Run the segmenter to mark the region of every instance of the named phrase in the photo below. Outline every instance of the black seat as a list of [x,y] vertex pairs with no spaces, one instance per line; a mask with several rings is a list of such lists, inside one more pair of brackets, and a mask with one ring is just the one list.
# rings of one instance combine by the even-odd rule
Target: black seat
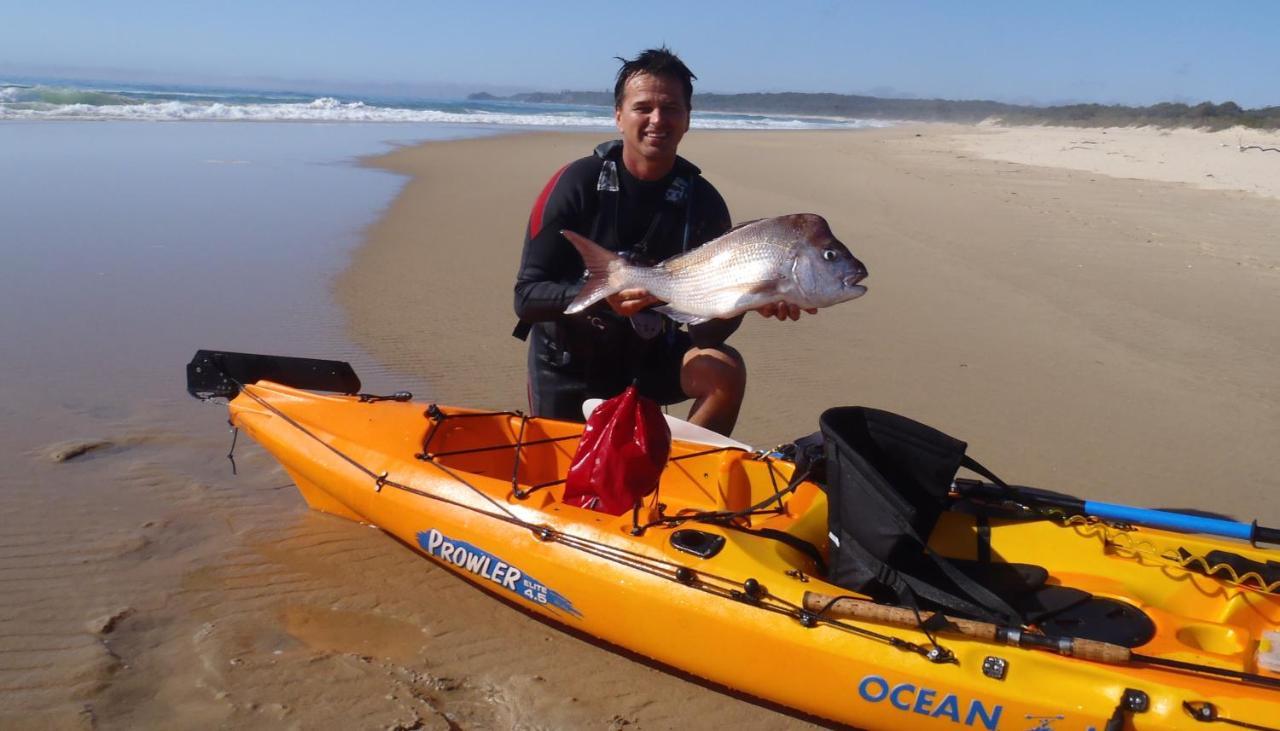
[[961,465],[995,478],[965,454],[967,444],[932,428],[893,413],[862,407],[842,407],[827,410],[820,418],[829,508],[828,526],[832,547],[828,579],[839,585],[868,595],[879,601],[910,605],[1002,624],[1054,627],[1067,636],[1141,643],[1151,638],[1155,627],[1138,608],[1112,600],[1096,598],[1081,590],[1049,583],[1049,572],[1041,566],[1002,562],[985,547],[977,553],[986,560],[961,560],[942,557],[926,544],[941,514],[952,507],[951,484]]

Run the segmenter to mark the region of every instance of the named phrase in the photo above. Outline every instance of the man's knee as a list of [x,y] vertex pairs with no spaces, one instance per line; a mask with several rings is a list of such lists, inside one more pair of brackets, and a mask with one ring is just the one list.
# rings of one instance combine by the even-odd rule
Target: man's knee
[[711,348],[692,348],[685,354],[681,372],[681,385],[686,394],[695,398],[717,392],[739,396],[745,392],[746,378],[746,369],[744,360],[738,350],[726,345]]

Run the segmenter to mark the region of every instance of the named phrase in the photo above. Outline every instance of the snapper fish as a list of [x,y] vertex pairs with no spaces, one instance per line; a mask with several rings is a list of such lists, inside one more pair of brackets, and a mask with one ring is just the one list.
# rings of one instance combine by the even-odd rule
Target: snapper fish
[[867,291],[860,283],[868,274],[866,267],[833,235],[825,219],[815,214],[793,214],[744,223],[706,244],[650,267],[636,265],[573,231],[561,230],[582,256],[589,277],[578,295],[565,310],[565,314],[575,314],[604,298],[629,288],[642,288],[667,304],[653,308],[678,322],[693,325],[713,319],[726,319],[770,304],[784,302],[804,308],[822,308],[859,297]]

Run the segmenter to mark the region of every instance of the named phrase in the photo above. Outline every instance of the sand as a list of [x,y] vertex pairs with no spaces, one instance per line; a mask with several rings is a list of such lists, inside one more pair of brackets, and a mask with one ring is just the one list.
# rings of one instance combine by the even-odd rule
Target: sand
[[[868,295],[791,324],[751,316],[731,341],[747,357],[748,396],[735,437],[766,447],[815,430],[819,412],[830,405],[861,404],[896,410],[969,441],[970,453],[1010,480],[1124,502],[1209,510],[1276,521],[1274,444],[1280,443],[1280,395],[1276,390],[1280,302],[1280,201],[1258,194],[1280,186],[1280,154],[1218,147],[1235,133],[1145,130],[1003,129],[927,125],[852,132],[690,133],[681,149],[725,195],[735,221],[804,210],[821,213],[870,270]],[[350,314],[350,335],[384,361],[428,378],[439,401],[491,407],[525,408],[524,345],[512,337],[511,289],[530,204],[552,172],[599,141],[603,135],[547,133],[435,144],[405,149],[372,162],[412,177],[338,281],[337,296]],[[1114,174],[1028,164],[1034,158],[1060,164],[1062,139],[1104,139],[1110,153],[1135,141],[1133,153],[1087,162]],[[1142,177],[1198,167],[1241,185],[1224,191]]]
[[1280,133],[1236,127],[1212,133],[1193,129],[1029,127],[999,127],[983,125],[988,134],[970,134],[955,138],[959,148],[983,157],[1031,165],[1059,167],[1099,173],[1112,177],[1182,183],[1205,189],[1248,192],[1280,200]]
[[[1280,442],[1280,330],[1279,153],[1238,149],[1237,133],[917,126],[851,132],[747,133],[692,131],[681,150],[725,193],[735,220],[799,211],[820,212],[871,270],[868,296],[789,324],[751,316],[732,341],[746,356],[751,380],[737,438],[768,446],[814,430],[823,407],[857,403],[899,411],[966,439],[973,455],[1010,480],[1121,502],[1204,510],[1278,525],[1274,445]],[[127,354],[72,378],[50,371],[15,374],[44,387],[0,389],[0,446],[10,466],[0,502],[0,728],[453,728],[660,729],[680,727],[813,728],[813,723],[684,678],[556,629],[496,600],[369,527],[308,511],[281,468],[246,439],[236,448],[238,476],[229,475],[224,410],[186,400],[176,381],[190,350],[186,331],[146,350],[146,363],[172,358],[162,390],[137,399]],[[406,181],[333,284],[353,347],[319,329],[282,346],[291,354],[355,360],[371,391],[413,387],[420,398],[477,406],[524,408],[524,345],[510,337],[512,284],[529,207],[550,173],[606,136],[589,133],[539,133],[410,146],[368,162]],[[236,311],[189,324],[205,334],[217,323],[218,347],[268,348],[251,316]],[[290,317],[319,318],[315,304],[298,298]],[[1243,145],[1276,146],[1276,138],[1241,133]],[[131,387],[107,398],[105,385],[127,379]],[[116,348],[130,339],[98,326]],[[247,284],[215,284],[228,295]]]
[[[922,125],[859,132],[691,133],[681,150],[723,191],[736,221],[797,211],[820,212],[870,269],[869,295],[790,324],[750,316],[732,341],[749,363],[748,395],[736,437],[757,445],[775,445],[814,430],[821,410],[831,405],[864,404],[901,412],[969,441],[971,454],[1009,480],[1115,501],[1280,522],[1274,445],[1279,443],[1280,265],[1280,154],[1223,147],[1233,134],[1146,130],[1008,129]],[[370,161],[411,178],[337,282],[338,298],[350,314],[350,336],[381,360],[425,378],[439,401],[497,408],[524,408],[524,345],[512,338],[511,290],[529,205],[552,172],[602,139],[603,135],[546,133],[423,145]],[[582,676],[629,689],[630,719],[640,727],[666,728],[671,720],[653,715],[668,701],[699,710],[685,720],[720,725],[747,719],[763,727],[804,727],[806,722],[750,708],[742,701],[671,680],[602,652],[575,656],[576,671],[556,684],[579,689]],[[491,659],[499,664],[523,658],[522,616],[488,610],[512,645]],[[554,633],[543,647],[552,654],[582,647]]]

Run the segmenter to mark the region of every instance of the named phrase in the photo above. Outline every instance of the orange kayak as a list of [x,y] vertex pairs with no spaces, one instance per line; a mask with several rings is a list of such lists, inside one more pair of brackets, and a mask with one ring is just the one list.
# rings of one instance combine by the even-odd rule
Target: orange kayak
[[[816,608],[831,596],[865,607],[857,595],[824,581],[819,561],[827,550],[827,497],[818,485],[803,481],[787,492],[796,465],[767,454],[676,440],[658,490],[635,514],[608,515],[562,503],[563,480],[582,429],[581,424],[453,407],[315,393],[264,381],[240,385],[229,407],[233,424],[253,437],[285,467],[311,508],[376,526],[462,578],[561,624],[724,686],[819,717],[870,729],[1201,729],[1280,725],[1280,674],[1268,669],[1268,633],[1280,629],[1280,589],[1247,576],[1196,571],[1193,559],[1220,549],[1263,565],[1277,554],[1232,540],[1091,521],[989,519],[990,546],[995,556],[1047,568],[1050,580],[1133,606],[1152,620],[1153,634],[1135,653],[1222,671],[1223,675],[1149,664],[1134,658],[1070,656],[942,630],[932,635],[888,618],[866,618]],[[944,555],[972,559],[975,519],[951,512],[938,523],[929,545]],[[742,512],[783,492],[770,508]]]

